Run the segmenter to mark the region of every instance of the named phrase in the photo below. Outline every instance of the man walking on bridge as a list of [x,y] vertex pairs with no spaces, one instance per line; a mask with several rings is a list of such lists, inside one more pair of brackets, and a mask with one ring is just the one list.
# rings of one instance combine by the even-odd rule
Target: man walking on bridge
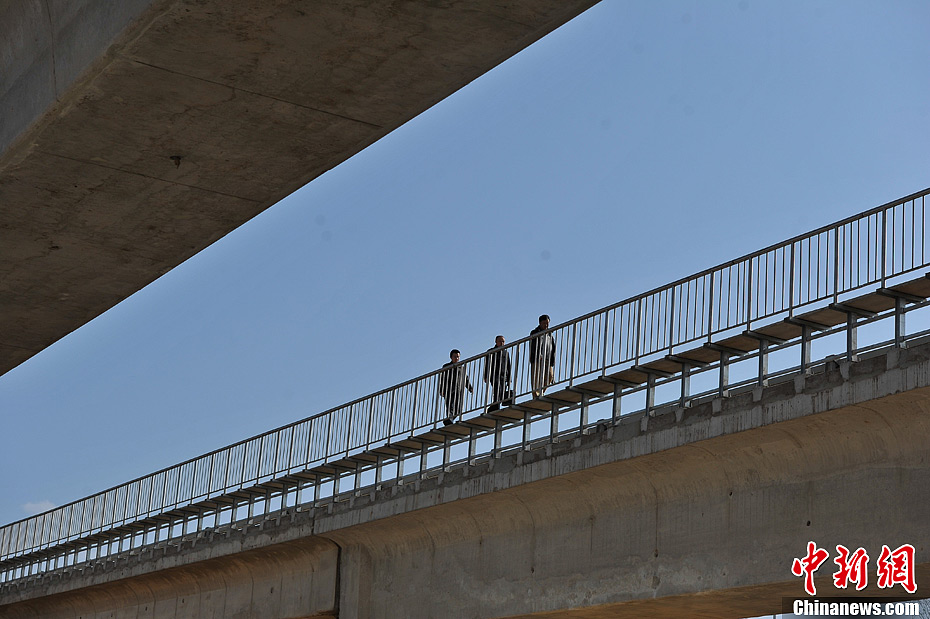
[[529,333],[534,337],[530,341],[530,353],[531,375],[534,398],[539,398],[545,393],[545,389],[554,382],[554,371],[556,347],[554,337],[552,333],[547,332],[550,320],[548,315],[544,314],[539,317],[539,325]]
[[506,341],[502,335],[498,335],[495,340],[495,346],[488,349],[488,353],[485,359],[484,376],[484,382],[491,385],[492,401],[488,408],[488,412],[499,410],[502,403],[506,406],[512,404],[513,395],[510,390],[511,370],[511,361],[509,353],[504,347]]
[[447,416],[443,423],[448,426],[463,412],[464,390],[467,386],[469,393],[473,393],[473,388],[467,375],[465,366],[459,364],[460,356],[460,350],[454,349],[450,351],[450,362],[443,365],[444,371],[439,375],[438,386],[438,391],[445,401]]

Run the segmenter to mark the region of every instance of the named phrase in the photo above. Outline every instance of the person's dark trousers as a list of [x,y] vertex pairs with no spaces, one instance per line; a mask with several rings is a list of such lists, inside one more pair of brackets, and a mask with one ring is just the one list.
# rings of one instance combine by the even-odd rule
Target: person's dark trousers
[[462,414],[464,401],[461,393],[454,393],[445,397],[446,403],[447,416],[444,421],[444,425],[450,425],[456,418]]
[[491,412],[499,410],[502,402],[506,396],[507,386],[507,382],[502,379],[497,382],[492,382],[492,390],[493,402],[486,411]]

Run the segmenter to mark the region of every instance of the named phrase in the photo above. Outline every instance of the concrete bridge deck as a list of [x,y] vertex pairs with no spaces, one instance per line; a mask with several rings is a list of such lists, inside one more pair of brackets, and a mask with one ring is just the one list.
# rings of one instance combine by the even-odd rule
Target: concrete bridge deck
[[[801,556],[809,539],[828,549],[838,544],[870,550],[912,542],[917,548],[917,583],[930,579],[930,455],[925,444],[930,425],[930,342],[916,340],[906,349],[885,349],[857,362],[833,361],[808,374],[697,404],[678,418],[670,412],[653,417],[643,432],[640,415],[528,451],[519,449],[416,480],[344,495],[311,509],[291,509],[35,578],[2,594],[0,612],[3,617],[298,617],[321,616],[358,617],[741,617],[780,612],[781,597],[802,594],[801,581],[790,574],[791,559]],[[818,588],[829,589],[831,568],[817,577]],[[880,595],[872,578],[867,594]]]

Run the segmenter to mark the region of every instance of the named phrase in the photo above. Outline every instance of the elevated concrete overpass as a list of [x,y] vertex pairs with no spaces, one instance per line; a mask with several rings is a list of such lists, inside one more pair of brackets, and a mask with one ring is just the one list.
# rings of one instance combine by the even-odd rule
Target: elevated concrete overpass
[[596,0],[463,0],[379,2],[352,0],[68,0],[0,0],[0,306],[4,326],[0,341],[0,374],[4,373],[141,288],[290,193],[383,136],[594,4]]
[[[789,573],[793,558],[802,556],[809,539],[832,551],[836,544],[867,548],[875,561],[880,546],[913,543],[917,548],[919,594],[930,580],[930,484],[926,438],[930,432],[930,342],[889,350],[854,363],[842,361],[820,367],[816,372],[696,405],[677,417],[670,408],[642,425],[643,415],[562,441],[483,460],[402,485],[393,482],[311,508],[288,509],[132,553],[123,553],[63,572],[46,574],[0,596],[2,617],[412,617],[744,617],[781,612],[781,598],[803,595],[802,582]],[[830,563],[816,574],[820,595],[836,595]],[[866,595],[905,594],[876,588],[873,573]]]
[[[441,382],[436,372],[0,529],[0,617],[104,617],[657,616],[738,617],[779,611],[772,601],[801,591],[788,568],[811,538],[824,548],[916,545],[918,583],[930,575],[927,433],[930,343],[905,331],[906,312],[930,307],[930,242],[925,205],[927,190],[552,328],[557,337],[555,385],[544,398],[531,395],[527,339],[511,344],[517,402],[491,413],[478,395],[470,397],[463,417],[447,427],[432,407]],[[0,248],[0,296],[5,328],[0,340],[0,372],[8,370],[116,303],[301,185],[372,142],[593,3],[587,2],[273,2],[209,0],[45,3],[0,1]],[[890,325],[891,340],[879,346],[858,346],[856,326],[881,320]],[[812,340],[845,334],[835,359],[812,363]],[[769,351],[800,351],[798,366],[770,372]],[[691,376],[719,375],[719,388],[691,394]],[[758,361],[758,376],[730,381],[730,366]],[[631,415],[621,407],[632,397],[642,397],[645,408]],[[682,394],[657,405],[657,391],[670,386]],[[604,404],[612,411],[592,421],[591,407]],[[462,362],[474,376],[484,359]],[[817,585],[830,587],[826,568]]]
[[[907,316],[930,316],[930,228],[926,214],[927,189],[579,317],[459,364],[475,384],[496,355],[509,355],[512,398],[494,404],[490,391],[463,394],[462,414],[450,419],[441,403],[450,369],[442,369],[0,528],[0,616],[158,616],[353,617],[484,616],[667,616],[739,617],[778,612],[780,599],[803,590],[789,568],[811,540],[831,551],[839,544],[868,551],[876,565],[881,548],[913,544],[917,583],[930,576],[930,462],[926,445],[930,404],[930,329],[907,331]],[[552,366],[553,384],[540,396],[527,357]],[[551,356],[532,356],[552,334]],[[830,563],[817,581],[832,592]],[[878,588],[874,574],[866,593],[903,593]]]

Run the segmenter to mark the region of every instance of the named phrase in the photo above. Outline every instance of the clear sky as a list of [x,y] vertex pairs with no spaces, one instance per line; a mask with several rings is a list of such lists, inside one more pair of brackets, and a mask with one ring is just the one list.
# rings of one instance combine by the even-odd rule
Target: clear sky
[[555,324],[824,224],[930,186],[930,3],[920,0],[776,0],[605,1],[282,202],[0,379],[0,523],[85,496],[435,369],[455,346],[468,356],[489,348],[498,332],[510,341],[528,334],[540,313],[550,313]]

